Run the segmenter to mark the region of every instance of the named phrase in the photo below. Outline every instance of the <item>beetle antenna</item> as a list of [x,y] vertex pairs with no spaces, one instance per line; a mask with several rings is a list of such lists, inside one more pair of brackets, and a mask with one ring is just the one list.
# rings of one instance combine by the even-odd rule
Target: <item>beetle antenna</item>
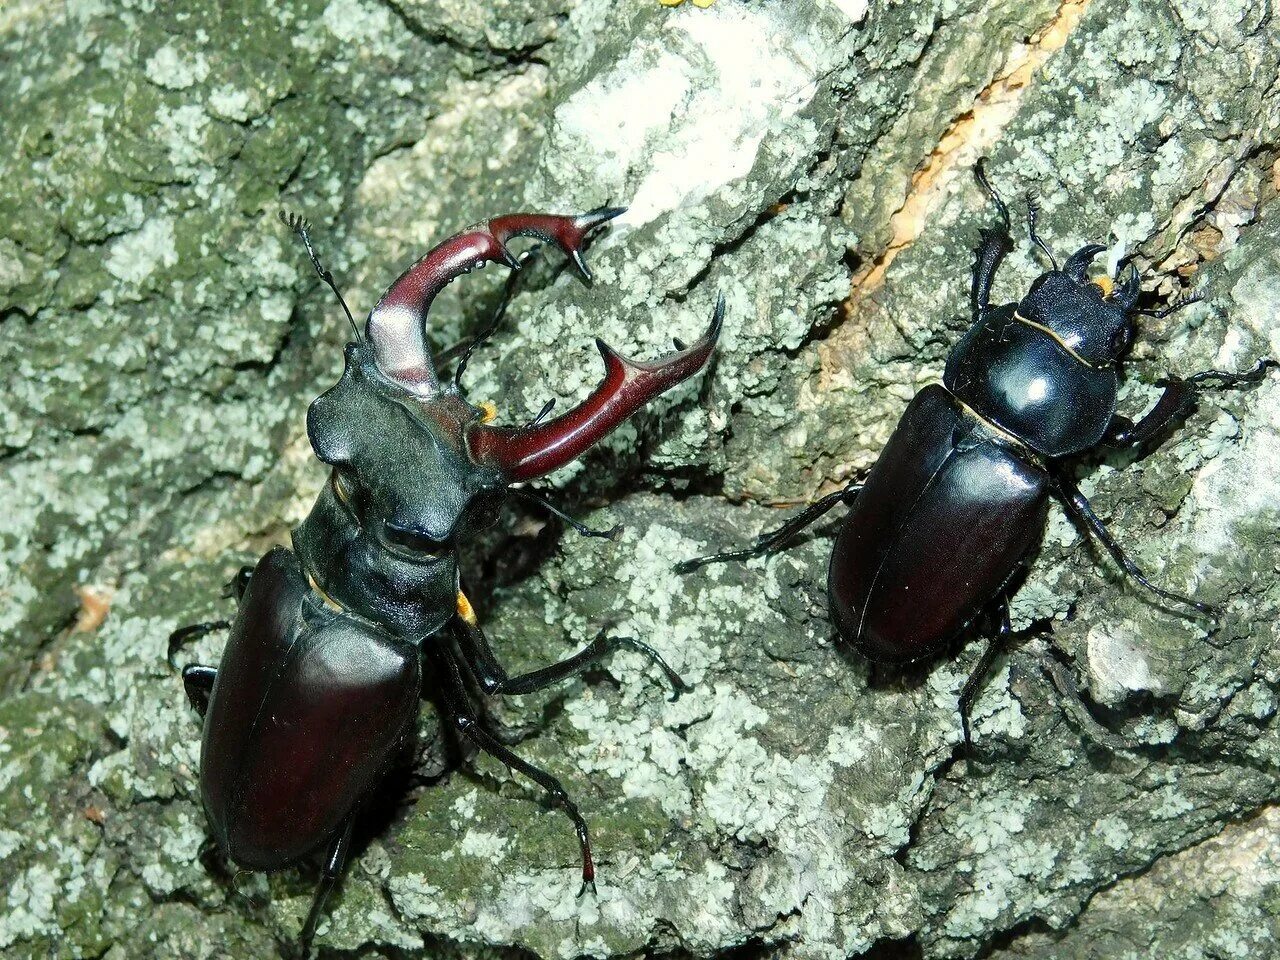
[[1036,225],[1040,208],[1030,192],[1025,197],[1028,210],[1028,229],[1030,238],[1035,245],[1048,257],[1055,272],[1059,270],[1058,262],[1048,246],[1038,234],[1036,230]]
[[995,205],[1001,217],[1006,234],[1011,231],[1011,219],[1007,206],[988,180],[985,171],[986,157],[980,157],[974,165],[974,176]]
[[466,347],[455,369],[453,379],[455,388],[461,393],[461,381],[473,352],[491,338],[501,323],[509,306],[518,288],[523,269],[531,263],[538,254],[536,247],[513,261],[513,268],[505,283],[502,297],[487,326]]
[[304,245],[312,265],[320,279],[333,291],[342,307],[350,324],[357,342],[361,342],[363,337],[353,316],[330,271],[324,267],[317,254],[310,239],[308,222],[298,214],[282,209],[278,213],[280,221],[299,236]]
[[1155,319],[1163,319],[1193,304],[1203,300],[1203,296],[1199,293],[1180,298],[1164,308],[1158,309],[1137,309],[1130,312],[1137,314],[1151,317]]
[[525,488],[511,488],[509,492],[523,499],[541,506],[550,513],[569,525],[583,536],[614,540],[623,528],[621,524],[617,524],[610,528],[602,530],[592,528],[563,512],[538,492]]

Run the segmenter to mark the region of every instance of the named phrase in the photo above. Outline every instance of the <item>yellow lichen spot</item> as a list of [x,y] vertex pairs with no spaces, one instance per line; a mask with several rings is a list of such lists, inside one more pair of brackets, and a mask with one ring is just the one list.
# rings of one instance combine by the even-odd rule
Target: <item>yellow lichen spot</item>
[[1091,281],[1101,289],[1104,297],[1109,297],[1113,290],[1114,285],[1112,280],[1109,276],[1103,275]]
[[459,591],[456,597],[456,608],[458,616],[467,623],[475,626],[477,622],[474,610],[465,594]]
[[480,423],[488,423],[494,420],[497,415],[496,405],[490,401],[484,401],[478,406],[482,412]]

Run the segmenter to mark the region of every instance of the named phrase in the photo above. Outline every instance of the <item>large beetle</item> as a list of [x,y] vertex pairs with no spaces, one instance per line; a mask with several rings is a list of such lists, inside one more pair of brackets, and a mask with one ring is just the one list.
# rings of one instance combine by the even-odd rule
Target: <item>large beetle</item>
[[507,243],[520,236],[558,244],[587,281],[591,278],[581,255],[586,236],[623,211],[604,208],[581,216],[525,214],[494,218],[442,242],[400,276],[379,300],[361,331],[309,241],[305,221],[281,217],[300,234],[318,274],[335,292],[354,330],[341,379],[311,405],[306,426],[315,454],[334,469],[310,514],[293,533],[293,551],[277,546],[230,584],[240,603],[234,622],[214,621],[177,630],[170,639],[170,660],[184,641],[216,628],[231,627],[220,666],[187,665],[182,673],[189,700],[204,719],[199,788],[213,835],[226,858],[248,869],[273,870],[323,851],[323,873],[300,937],[306,955],[326,898],[343,871],[357,811],[412,740],[423,682],[441,685],[449,721],[460,735],[542,786],[573,822],[581,849],[583,890],[595,880],[587,823],[555,777],[516,757],[479,723],[464,674],[485,694],[527,694],[575,674],[622,645],[649,655],[680,690],[681,681],[651,648],[636,639],[600,636],[564,661],[516,676],[509,675],[491,649],[459,584],[457,550],[496,521],[509,493],[532,498],[586,533],[605,536],[565,517],[541,497],[517,486],[572,462],[651,399],[696,373],[708,362],[722,325],[722,300],[704,337],[657,362],[634,363],[597,340],[605,365],[605,379],[578,407],[544,423],[549,407],[529,424],[514,428],[489,425],[493,410],[471,405],[459,387],[469,350],[458,363],[452,382],[442,384],[427,344],[425,324],[432,300],[449,281],[492,260],[520,268]]
[[1038,277],[1020,302],[994,306],[988,301],[996,270],[1012,246],[1008,208],[987,181],[980,161],[974,172],[999,212],[1000,226],[982,231],[971,287],[972,325],[948,357],[942,383],[924,387],[907,407],[883,452],[866,477],[815,502],[779,529],[761,536],[752,547],[688,560],[676,565],[682,574],[711,562],[743,559],[776,551],[839,503],[851,506],[837,533],[828,568],[829,610],[839,635],[874,662],[900,666],[938,654],[974,623],[989,618],[994,632],[958,698],[964,739],[969,744],[968,708],[1010,629],[1006,591],[1036,550],[1045,528],[1049,496],[1056,497],[1077,524],[1094,535],[1131,579],[1153,595],[1205,615],[1213,612],[1206,604],[1153,585],[1125,553],[1070,477],[1071,460],[1101,447],[1134,449],[1140,454],[1194,408],[1198,391],[1209,383],[1236,385],[1260,381],[1275,361],[1265,358],[1244,375],[1208,370],[1183,379],[1170,374],[1158,383],[1164,390],[1154,407],[1136,423],[1116,411],[1120,366],[1135,336],[1135,315],[1166,316],[1193,301],[1183,300],[1161,310],[1136,309],[1140,290],[1137,270],[1089,281],[1087,269],[1104,247],[1090,243],[1070,256],[1060,268],[1035,229],[1036,207],[1029,203],[1031,239],[1054,265]]

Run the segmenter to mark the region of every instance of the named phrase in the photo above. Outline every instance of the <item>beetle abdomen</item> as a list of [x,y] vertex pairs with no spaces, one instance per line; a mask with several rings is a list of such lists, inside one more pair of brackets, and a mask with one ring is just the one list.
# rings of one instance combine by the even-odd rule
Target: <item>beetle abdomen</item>
[[834,546],[829,569],[830,608],[840,634],[873,660],[901,663],[932,655],[960,632],[998,593],[1040,538],[1047,510],[1046,473],[1003,443],[962,410],[945,389],[934,384],[922,390],[910,404],[854,504]]
[[223,850],[234,862],[253,869],[272,869],[296,860],[328,841],[357,802],[375,786],[413,726],[418,707],[420,665],[416,648],[369,625],[325,606],[307,585],[295,557],[280,547],[263,558],[250,581],[218,671],[207,712],[201,764],[201,788],[206,811]]

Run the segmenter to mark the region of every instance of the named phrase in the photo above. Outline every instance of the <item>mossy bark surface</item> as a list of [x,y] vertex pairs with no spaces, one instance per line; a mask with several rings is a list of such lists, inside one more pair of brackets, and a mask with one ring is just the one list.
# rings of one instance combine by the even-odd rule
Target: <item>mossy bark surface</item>
[[[297,934],[317,871],[241,876],[201,851],[207,835],[198,795],[199,726],[163,653],[173,627],[230,613],[219,587],[301,520],[325,477],[304,436],[305,405],[339,373],[345,322],[275,214],[283,205],[305,214],[358,314],[411,259],[453,231],[496,212],[631,207],[590,252],[595,284],[584,288],[548,253],[469,372],[470,395],[495,400],[505,423],[581,397],[600,374],[592,337],[644,358],[699,334],[721,292],[729,309],[711,372],[661,399],[552,484],[561,503],[595,523],[625,525],[617,543],[581,539],[520,508],[465,556],[467,585],[496,648],[514,670],[564,657],[605,625],[653,644],[697,689],[673,703],[661,675],[630,652],[549,693],[490,703],[489,720],[521,754],[558,774],[592,822],[600,866],[599,894],[577,899],[576,846],[563,814],[489,758],[452,756],[426,703],[417,776],[397,779],[373,817],[317,941],[332,956],[631,956],[1182,957],[1269,955],[1279,923],[1280,381],[1205,395],[1198,411],[1149,458],[1107,457],[1080,464],[1079,483],[1132,555],[1158,582],[1220,606],[1216,622],[1153,607],[1058,511],[1012,607],[1017,638],[976,701],[974,751],[962,752],[956,696],[981,647],[975,640],[901,675],[885,675],[836,642],[826,614],[825,565],[834,518],[783,555],[677,577],[675,561],[756,535],[871,466],[913,392],[935,378],[966,320],[972,246],[994,214],[967,173],[980,153],[1010,201],[1029,191],[1041,205],[1041,232],[1060,254],[1093,240],[1137,257],[1152,306],[1195,291],[1204,302],[1141,328],[1121,402],[1138,414],[1165,373],[1243,367],[1280,351],[1280,36],[1268,7],[1243,0],[811,0],[719,0],[707,8],[645,0],[313,0],[161,3],[17,0],[0,9],[0,290],[0,476],[0,953],[16,957],[270,957]],[[431,339],[441,349],[482,328],[502,285],[496,268],[451,285],[432,313]],[[1044,265],[1021,236],[995,294],[1012,299]],[[216,664],[222,637],[213,634],[184,655]]]

